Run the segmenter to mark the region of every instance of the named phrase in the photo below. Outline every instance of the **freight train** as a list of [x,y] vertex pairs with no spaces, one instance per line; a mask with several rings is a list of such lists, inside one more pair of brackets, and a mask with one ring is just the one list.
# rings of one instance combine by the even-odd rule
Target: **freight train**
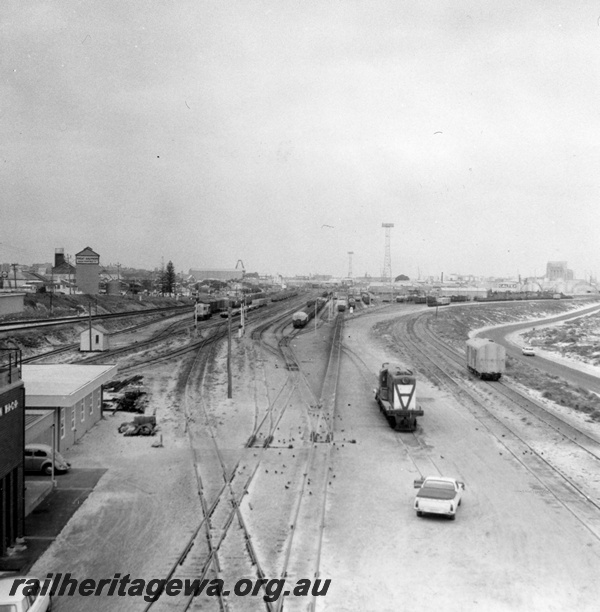
[[195,315],[196,321],[209,319],[213,314],[220,314],[225,313],[225,317],[230,309],[239,310],[243,302],[248,309],[254,309],[267,304],[269,299],[264,292],[247,293],[241,297],[221,296],[217,297],[207,294],[198,294],[196,298]]
[[406,369],[398,365],[391,365],[386,362],[382,364],[379,374],[379,382],[375,397],[381,411],[385,416],[391,426],[398,431],[414,431],[417,426],[417,417],[424,414],[423,410],[417,405],[416,394],[416,378],[411,370]]
[[292,323],[295,328],[301,328],[306,326],[309,321],[313,319],[316,315],[323,307],[327,301],[325,298],[320,297],[316,300],[309,300],[304,308],[296,312],[292,316]]
[[487,338],[472,338],[466,342],[466,362],[468,370],[482,379],[496,380],[500,379],[505,370],[506,354],[505,347]]
[[451,302],[451,298],[449,297],[428,297],[427,300],[427,304],[429,307],[449,305]]
[[197,302],[195,305],[195,321],[206,320],[211,317],[211,307],[209,303],[205,303]]

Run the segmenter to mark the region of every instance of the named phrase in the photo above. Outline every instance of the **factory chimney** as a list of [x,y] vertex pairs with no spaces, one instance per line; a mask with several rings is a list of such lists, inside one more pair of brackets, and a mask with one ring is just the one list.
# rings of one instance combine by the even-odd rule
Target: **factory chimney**
[[64,254],[64,248],[56,248],[55,251],[55,256],[54,267],[57,267],[64,263],[65,259]]

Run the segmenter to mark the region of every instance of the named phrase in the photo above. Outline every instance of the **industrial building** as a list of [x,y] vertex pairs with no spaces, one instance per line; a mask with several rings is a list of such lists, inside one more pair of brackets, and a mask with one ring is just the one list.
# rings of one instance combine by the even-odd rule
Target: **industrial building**
[[100,256],[88,246],[84,249],[75,255],[76,261],[76,280],[79,291],[85,294],[97,295],[99,293],[100,275]]
[[574,279],[574,274],[573,270],[568,269],[566,261],[553,261],[547,263],[546,274],[546,280],[551,281],[561,280],[568,281]]
[[21,351],[17,349],[0,349],[0,557],[6,555],[9,548],[15,543],[16,539],[23,536],[24,524],[24,464],[23,466],[25,431],[25,389],[21,374]]
[[224,282],[235,280],[241,280],[244,275],[244,271],[241,269],[224,270],[226,269],[190,269],[189,273],[195,280],[197,282],[208,280],[218,280]]

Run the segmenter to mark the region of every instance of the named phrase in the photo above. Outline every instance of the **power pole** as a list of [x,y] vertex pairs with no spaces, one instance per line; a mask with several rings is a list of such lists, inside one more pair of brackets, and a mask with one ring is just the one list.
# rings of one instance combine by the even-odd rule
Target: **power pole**
[[349,263],[348,278],[351,279],[352,279],[352,257],[354,253],[353,251],[349,251],[348,253],[349,257]]

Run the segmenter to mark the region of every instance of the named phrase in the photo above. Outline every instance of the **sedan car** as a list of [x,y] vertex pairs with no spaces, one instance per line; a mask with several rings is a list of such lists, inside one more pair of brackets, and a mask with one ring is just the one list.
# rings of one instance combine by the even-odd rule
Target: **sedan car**
[[535,356],[535,351],[533,347],[531,346],[526,346],[522,347],[522,354],[526,356]]
[[[52,474],[52,447],[45,444],[26,444],[25,451],[24,467],[26,472],[41,472],[48,475]],[[69,470],[71,466],[60,453],[54,451],[54,470],[60,472],[65,472]]]
[[46,612],[51,610],[52,606],[52,601],[49,593],[44,594],[38,589],[34,588],[35,583],[32,581],[37,580],[37,584],[41,586],[43,584],[38,580],[29,576],[18,576],[16,577],[0,577],[0,612]]
[[413,481],[415,488],[419,488],[414,504],[417,516],[422,516],[425,514],[439,514],[447,516],[454,521],[457,509],[461,504],[462,494],[465,488],[465,484],[453,478],[438,476],[431,476],[424,478]]

